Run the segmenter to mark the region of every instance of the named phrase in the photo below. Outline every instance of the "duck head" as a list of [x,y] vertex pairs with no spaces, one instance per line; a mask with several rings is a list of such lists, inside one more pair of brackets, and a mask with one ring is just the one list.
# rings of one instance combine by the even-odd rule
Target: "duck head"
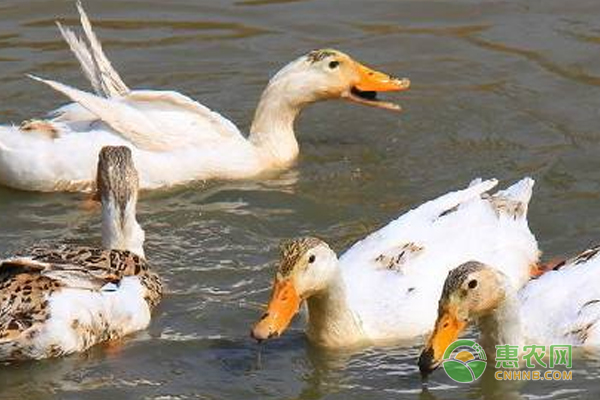
[[143,245],[144,241],[144,232],[137,222],[136,217],[136,211],[139,183],[138,173],[134,165],[131,150],[124,146],[106,146],[100,150],[97,171],[97,198],[102,202],[102,226],[103,246],[108,249],[128,250],[144,257]]
[[444,353],[449,345],[458,339],[459,335],[474,321],[491,313],[500,306],[506,296],[505,285],[506,277],[499,271],[479,262],[471,261],[461,265],[450,272],[445,282],[438,309],[438,315],[434,329],[419,357],[418,363],[421,374],[424,378],[441,365]]
[[298,312],[303,301],[312,296],[317,295],[327,289],[337,270],[337,257],[334,251],[324,242],[316,238],[310,237],[290,241],[282,244],[281,257],[273,284],[272,294],[266,311],[250,333],[252,337],[260,341],[280,336],[286,330],[293,318]]
[[401,109],[397,104],[379,100],[378,92],[404,91],[410,87],[410,81],[405,78],[400,79],[381,72],[376,71],[358,62],[345,53],[331,49],[314,50],[290,63],[275,75],[270,82],[270,86],[284,85],[289,96],[300,105],[328,99],[342,99],[362,104],[397,111]]

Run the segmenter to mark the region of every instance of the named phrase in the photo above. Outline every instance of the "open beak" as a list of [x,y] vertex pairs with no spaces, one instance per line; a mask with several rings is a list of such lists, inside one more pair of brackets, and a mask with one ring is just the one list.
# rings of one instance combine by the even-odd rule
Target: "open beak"
[[298,312],[302,301],[296,290],[291,279],[275,279],[272,295],[267,310],[260,320],[254,327],[251,332],[251,336],[258,341],[266,340],[271,338],[280,336],[287,328],[291,322],[293,318]]
[[401,107],[394,103],[377,100],[377,92],[401,91],[409,89],[410,85],[410,80],[406,78],[401,79],[392,77],[384,73],[376,71],[357,62],[356,65],[359,79],[344,97],[349,100],[357,103],[396,111],[400,111]]
[[457,315],[457,311],[455,307],[446,307],[436,321],[435,327],[424,348],[419,357],[418,364],[422,377],[424,378],[440,366],[443,361],[443,356],[448,346],[458,339],[459,335],[466,328],[467,323],[459,319]]

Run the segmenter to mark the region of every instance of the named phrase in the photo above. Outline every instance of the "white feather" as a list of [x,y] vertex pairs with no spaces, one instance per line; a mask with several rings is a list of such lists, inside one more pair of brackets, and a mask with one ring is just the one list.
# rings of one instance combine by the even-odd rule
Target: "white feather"
[[[0,184],[26,190],[46,191],[87,190],[92,189],[95,172],[95,163],[100,148],[107,145],[127,145],[132,149],[141,177],[141,189],[150,189],[186,183],[194,180],[251,178],[267,171],[289,167],[298,156],[299,148],[294,131],[294,121],[302,109],[310,103],[331,98],[333,92],[344,98],[344,87],[351,85],[355,74],[335,75],[325,74],[320,66],[308,61],[306,56],[300,57],[285,67],[271,79],[260,100],[247,139],[228,119],[180,93],[169,91],[130,91],[107,59],[84,11],[78,2],[84,36],[80,39],[70,30],[59,25],[61,33],[80,62],[82,69],[94,88],[96,95],[54,81],[33,77],[76,102],[58,110],[55,118],[23,130],[10,126],[0,127]],[[350,66],[353,62],[349,56],[337,51],[337,57],[347,59]]]
[[[516,218],[496,209],[490,197],[482,198],[482,194],[496,185],[495,179],[476,183],[463,190],[450,193],[410,211],[353,246],[339,259],[350,307],[358,316],[368,337],[375,340],[410,338],[427,333],[434,324],[437,314],[437,305],[446,276],[450,270],[467,261],[475,260],[492,265],[506,274],[515,287],[521,287],[528,281],[531,266],[537,262],[539,254],[537,242],[527,225],[526,214]],[[505,196],[516,196],[515,201],[528,202],[533,180],[527,178],[501,193]],[[414,245],[414,251],[408,250],[400,257],[401,261],[390,269],[386,268],[389,258],[377,258],[381,255],[399,255],[407,245]]]
[[533,340],[542,344],[566,344],[600,346],[600,256],[597,254],[588,260],[577,262],[577,258],[570,260],[558,270],[548,272],[530,283],[519,292],[519,297],[521,304],[521,319],[525,329],[525,335],[529,340]]
[[31,349],[31,358],[44,358],[49,348],[54,347],[59,347],[64,355],[85,350],[91,345],[102,340],[107,331],[113,330],[122,336],[146,328],[150,321],[150,310],[144,299],[145,290],[137,277],[127,277],[121,280],[117,290],[111,291],[97,291],[66,288],[48,298],[51,318],[46,322],[34,341],[35,348]]

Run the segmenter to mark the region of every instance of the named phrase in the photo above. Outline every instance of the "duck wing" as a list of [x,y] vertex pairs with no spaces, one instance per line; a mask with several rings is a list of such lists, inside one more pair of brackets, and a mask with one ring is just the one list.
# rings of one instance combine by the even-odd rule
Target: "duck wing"
[[163,289],[157,277],[149,272],[147,263],[144,259],[128,251],[108,250],[79,246],[63,245],[53,248],[35,248],[30,250],[28,254],[0,261],[0,343],[13,340],[31,329],[40,328],[38,327],[50,318],[50,300],[53,294],[69,289],[97,292],[109,292],[118,290],[121,280],[126,277],[137,276],[142,277],[150,289],[147,293],[149,304],[154,306],[159,300]]
[[437,304],[446,276],[451,269],[467,261],[476,260],[495,266],[506,274],[517,288],[528,282],[530,265],[536,263],[539,255],[537,244],[527,225],[527,205],[530,199],[534,182],[529,178],[525,178],[508,189],[491,194],[487,193],[497,184],[497,180],[475,181],[467,188],[446,194],[411,210],[354,245],[339,260],[350,300],[367,327],[371,326],[376,331],[383,331],[386,325],[390,335],[402,332],[402,336],[414,336],[426,333],[431,327],[436,317]]
[[[341,258],[346,264],[363,267],[368,266],[374,269],[380,269],[394,254],[398,255],[408,249],[410,254],[427,243],[443,243],[456,238],[476,238],[484,228],[499,228],[512,222],[527,233],[526,238],[531,239],[527,224],[527,212],[534,182],[531,178],[525,178],[507,189],[492,194],[488,193],[498,182],[494,179],[484,181],[476,180],[467,188],[446,194],[428,202],[406,213],[352,246]],[[397,269],[399,263],[395,263],[387,269]]]
[[81,112],[80,108],[69,107],[59,111],[55,122],[68,123],[86,122],[88,124],[95,122],[89,120],[91,114],[114,130],[117,134],[133,144],[139,149],[150,151],[167,152],[185,148],[211,145],[211,141],[220,141],[230,139],[244,139],[233,123],[210,109],[179,93],[171,91],[134,91],[122,97],[114,98],[107,98],[85,92],[58,82],[41,78],[31,75],[33,79],[44,83],[68,97],[88,112]]

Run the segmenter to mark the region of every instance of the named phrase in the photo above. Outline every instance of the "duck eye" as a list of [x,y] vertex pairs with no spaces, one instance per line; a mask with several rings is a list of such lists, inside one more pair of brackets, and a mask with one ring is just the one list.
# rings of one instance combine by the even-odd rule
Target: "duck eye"
[[468,287],[471,289],[472,289],[476,288],[478,284],[477,280],[474,279],[472,280],[468,283]]
[[330,69],[334,69],[338,67],[340,63],[338,62],[340,61],[332,61],[330,62],[329,63],[329,67]]
[[316,256],[314,255],[310,255],[308,261],[310,263],[314,263],[315,259],[316,261]]

